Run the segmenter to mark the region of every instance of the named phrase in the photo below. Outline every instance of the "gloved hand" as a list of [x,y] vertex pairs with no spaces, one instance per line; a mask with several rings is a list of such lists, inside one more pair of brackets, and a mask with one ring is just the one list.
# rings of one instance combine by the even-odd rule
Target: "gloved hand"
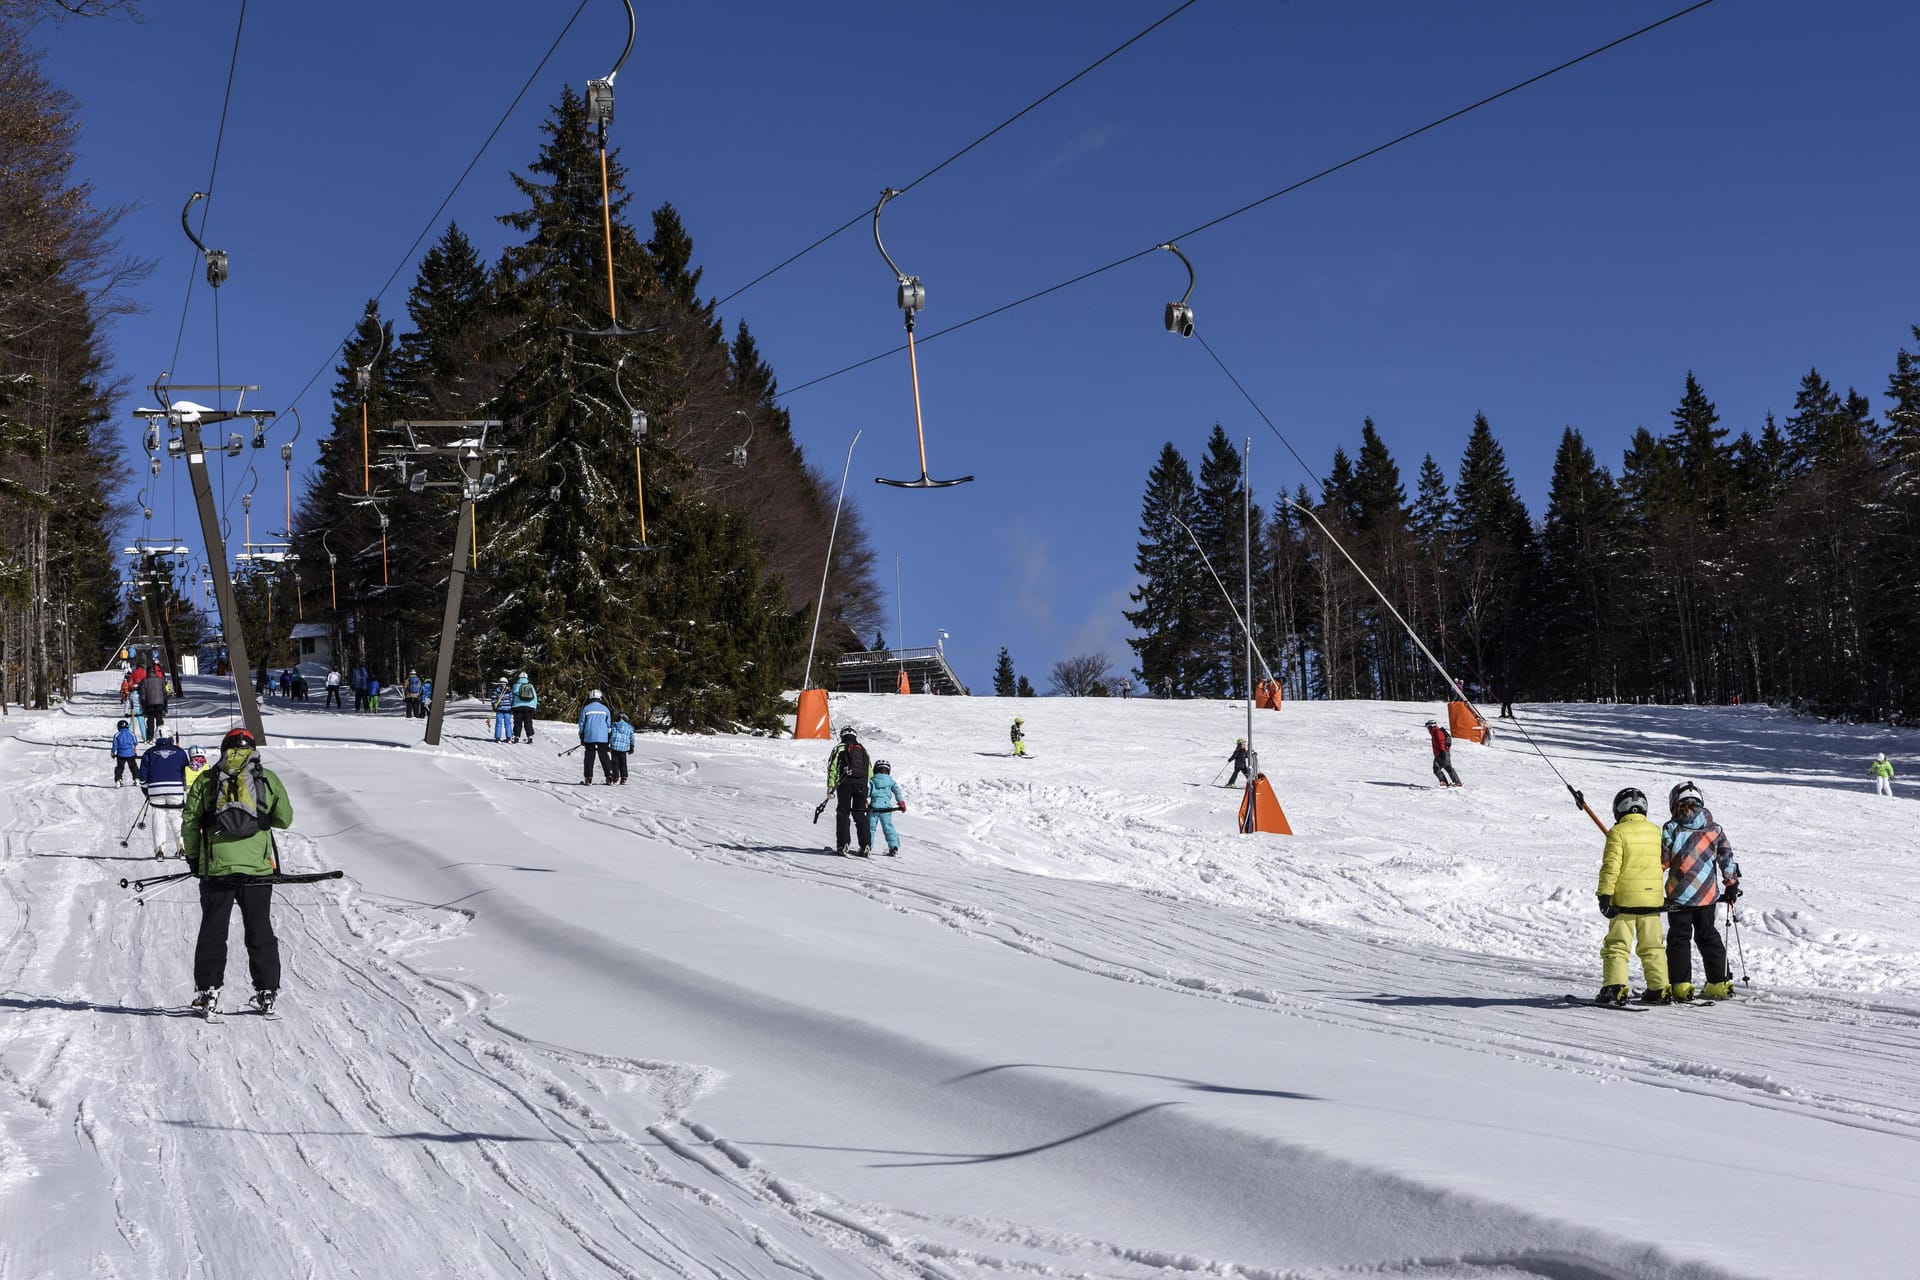
[[1615,914],[1611,895],[1605,894],[1597,894],[1597,898],[1599,909],[1602,915],[1611,919]]
[[1578,790],[1572,790],[1573,800],[1577,808],[1584,810],[1586,806],[1583,793]]
[[1738,901],[1742,895],[1739,882],[1735,880],[1727,883],[1725,887],[1724,898],[1729,904]]
[[899,801],[896,807],[898,812],[903,813],[907,812],[907,804],[903,801]]

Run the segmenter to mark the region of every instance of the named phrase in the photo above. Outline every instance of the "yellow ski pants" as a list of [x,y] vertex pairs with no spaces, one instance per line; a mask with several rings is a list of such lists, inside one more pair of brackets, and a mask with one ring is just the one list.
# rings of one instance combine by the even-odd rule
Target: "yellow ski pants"
[[1647,990],[1659,990],[1668,987],[1668,975],[1663,936],[1663,916],[1659,914],[1623,914],[1612,917],[1600,951],[1603,964],[1602,986],[1628,985],[1631,952],[1638,952]]

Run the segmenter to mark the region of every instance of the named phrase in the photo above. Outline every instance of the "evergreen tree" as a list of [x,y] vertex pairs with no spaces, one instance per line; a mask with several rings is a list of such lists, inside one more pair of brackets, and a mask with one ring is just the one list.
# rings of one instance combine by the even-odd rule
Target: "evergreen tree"
[[1524,602],[1530,589],[1536,552],[1529,515],[1518,497],[1501,449],[1484,414],[1476,414],[1454,489],[1455,519],[1451,540],[1460,570],[1461,630],[1472,677],[1491,693],[1510,693],[1527,645]]
[[1199,601],[1201,589],[1212,586],[1184,525],[1191,529],[1197,503],[1192,472],[1183,455],[1168,441],[1150,472],[1144,497],[1135,565],[1141,583],[1129,596],[1140,607],[1122,614],[1139,635],[1127,641],[1136,654],[1140,676],[1151,689],[1170,688],[1175,696],[1190,697],[1198,695],[1205,670]]
[[994,694],[998,697],[1009,697],[1016,696],[1018,686],[1017,679],[1008,649],[1003,646],[999,651],[993,679]]
[[1026,676],[1022,675],[1018,679],[1016,689],[1016,696],[1024,698],[1037,697],[1037,692]]
[[1586,699],[1617,697],[1615,591],[1621,515],[1619,494],[1612,478],[1576,430],[1567,427],[1557,450],[1542,535],[1543,565],[1533,607],[1542,634],[1537,650],[1536,681],[1545,689],[1575,691]]
[[[1196,657],[1200,665],[1194,693],[1208,697],[1240,696],[1245,674],[1235,656],[1240,652],[1239,632],[1232,608],[1213,579],[1216,573],[1229,591],[1242,576],[1243,560],[1247,553],[1248,519],[1242,487],[1243,462],[1220,424],[1213,425],[1200,470],[1191,528],[1213,569],[1195,594]],[[1251,515],[1251,528],[1263,528],[1265,516],[1256,510]]]

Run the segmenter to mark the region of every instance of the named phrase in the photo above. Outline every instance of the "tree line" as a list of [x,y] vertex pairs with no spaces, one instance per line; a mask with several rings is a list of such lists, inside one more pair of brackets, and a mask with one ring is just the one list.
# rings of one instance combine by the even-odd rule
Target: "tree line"
[[[1576,428],[1562,431],[1543,515],[1535,520],[1522,502],[1491,424],[1476,414],[1452,480],[1430,453],[1420,461],[1410,498],[1400,468],[1369,418],[1354,451],[1337,447],[1316,495],[1303,486],[1252,512],[1253,639],[1291,697],[1418,699],[1445,697],[1445,687],[1381,599],[1384,595],[1469,692],[1486,699],[1779,703],[1825,716],[1912,722],[1920,712],[1920,418],[1920,325],[1894,357],[1881,416],[1858,390],[1840,393],[1814,368],[1800,380],[1790,415],[1733,434],[1691,371],[1664,430],[1636,429],[1616,471],[1603,464]],[[1163,447],[1145,483],[1130,621],[1138,675],[1156,692],[1177,697],[1243,697],[1239,631],[1208,561],[1239,603],[1243,553],[1240,455],[1216,423],[1195,471],[1171,441]]]

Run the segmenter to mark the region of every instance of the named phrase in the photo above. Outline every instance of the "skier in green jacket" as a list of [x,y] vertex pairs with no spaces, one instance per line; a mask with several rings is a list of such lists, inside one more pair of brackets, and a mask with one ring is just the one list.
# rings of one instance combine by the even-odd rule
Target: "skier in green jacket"
[[1891,785],[1894,774],[1892,765],[1883,751],[1870,766],[1870,776],[1874,779],[1877,794],[1889,797],[1893,795]]
[[251,878],[272,875],[278,868],[271,830],[289,827],[293,810],[278,776],[260,766],[252,734],[238,727],[224,737],[218,762],[192,782],[182,814],[182,851],[200,881],[202,917],[193,960],[195,995],[192,1007],[209,1018],[216,1017],[226,964],[230,918],[236,902],[241,912],[250,971],[255,990],[251,1004],[263,1013],[271,1014],[281,978],[278,944],[271,923],[272,884],[248,883]]

